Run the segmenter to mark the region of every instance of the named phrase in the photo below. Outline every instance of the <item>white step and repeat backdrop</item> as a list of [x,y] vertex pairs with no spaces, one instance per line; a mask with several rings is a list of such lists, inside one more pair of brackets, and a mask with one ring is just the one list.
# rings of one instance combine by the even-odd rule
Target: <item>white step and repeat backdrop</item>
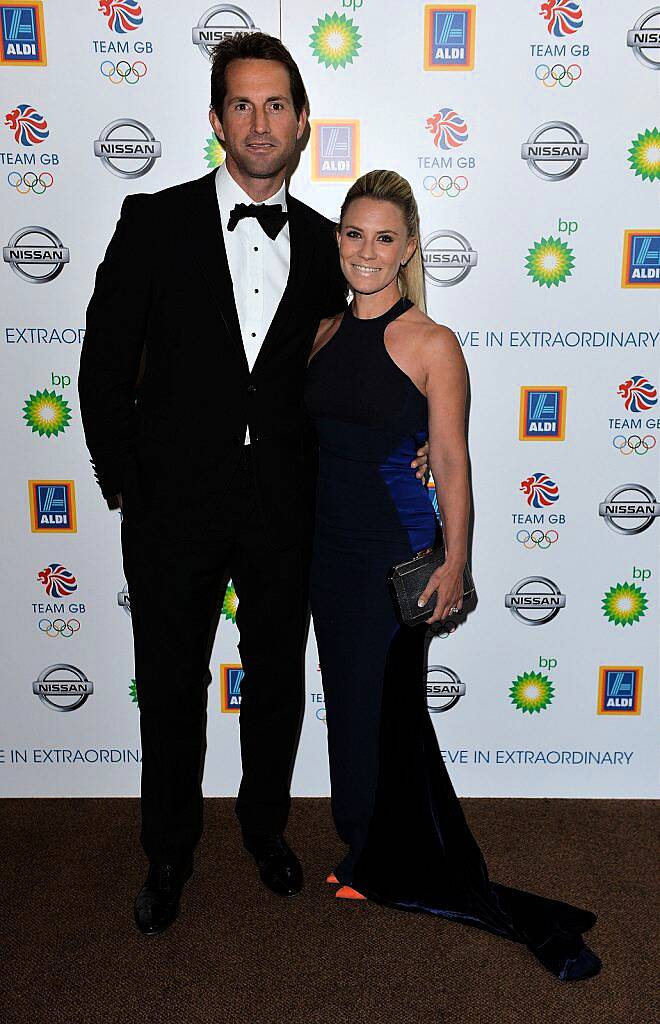
[[[2,109],[0,120],[2,427],[6,458],[3,474],[4,597],[0,788],[3,795],[136,795],[140,758],[129,610],[121,568],[118,514],[106,510],[91,473],[81,428],[76,383],[86,303],[124,196],[199,176],[223,159],[208,126],[209,66],[204,43],[221,31],[255,27],[282,36],[299,62],[311,98],[311,136],[291,184],[293,194],[334,218],[350,181],[369,168],[394,167],[411,181],[420,202],[430,314],[457,331],[471,379],[470,442],[475,513],[472,559],[480,599],[475,611],[431,643],[428,703],[456,788],[463,795],[645,797],[654,793],[658,614],[658,289],[660,282],[658,82],[660,7],[645,8],[646,0],[485,0],[469,5],[382,0],[240,0],[247,6],[178,0],[18,0],[0,4]],[[238,713],[241,680],[232,592],[227,592],[212,661],[206,794],[233,795],[239,780]],[[327,795],[326,737],[321,679],[312,637],[307,654],[306,714],[293,787],[297,795]],[[408,699],[412,680],[401,679],[401,701]],[[288,615],[285,593],[277,615]]]

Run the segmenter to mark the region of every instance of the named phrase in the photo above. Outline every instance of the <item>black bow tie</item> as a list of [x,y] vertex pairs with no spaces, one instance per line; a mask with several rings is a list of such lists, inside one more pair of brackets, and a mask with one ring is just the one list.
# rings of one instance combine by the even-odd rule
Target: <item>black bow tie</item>
[[260,205],[254,204],[247,205],[241,203],[234,206],[230,214],[227,229],[232,232],[240,220],[247,217],[255,217],[266,234],[274,240],[287,221],[288,213],[283,211],[281,204]]

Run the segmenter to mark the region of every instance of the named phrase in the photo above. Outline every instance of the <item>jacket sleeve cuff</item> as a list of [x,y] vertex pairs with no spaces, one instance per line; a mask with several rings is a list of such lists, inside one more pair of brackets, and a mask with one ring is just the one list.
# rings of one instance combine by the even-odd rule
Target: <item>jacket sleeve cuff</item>
[[97,482],[105,499],[110,500],[131,487],[136,477],[136,468],[134,460],[130,459],[122,462],[104,463],[100,466],[91,459],[91,462]]

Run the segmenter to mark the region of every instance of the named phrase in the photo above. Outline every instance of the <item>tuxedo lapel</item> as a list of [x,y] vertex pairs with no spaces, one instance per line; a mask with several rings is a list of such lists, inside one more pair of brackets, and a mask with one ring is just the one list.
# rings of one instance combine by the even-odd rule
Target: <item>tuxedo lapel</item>
[[296,300],[300,295],[300,290],[310,269],[314,247],[313,236],[306,224],[301,204],[287,193],[287,207],[289,214],[290,256],[289,273],[286,286],[254,364],[253,371],[259,368],[262,363],[273,349],[285,325],[294,313]]
[[225,247],[215,184],[215,170],[198,181],[198,187],[190,206],[191,215],[186,226],[191,242],[189,251],[199,267],[201,275],[205,281],[217,305],[228,336],[238,351],[247,369],[247,364],[236,306],[232,280]]

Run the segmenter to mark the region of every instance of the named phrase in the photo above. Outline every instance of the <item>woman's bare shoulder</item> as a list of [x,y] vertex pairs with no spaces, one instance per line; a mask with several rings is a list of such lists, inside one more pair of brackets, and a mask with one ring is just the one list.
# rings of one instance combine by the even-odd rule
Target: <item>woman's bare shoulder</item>
[[455,350],[460,351],[460,344],[453,330],[445,325],[438,324],[416,306],[410,309],[400,320],[402,332],[413,333],[414,337],[423,347],[448,352]]

